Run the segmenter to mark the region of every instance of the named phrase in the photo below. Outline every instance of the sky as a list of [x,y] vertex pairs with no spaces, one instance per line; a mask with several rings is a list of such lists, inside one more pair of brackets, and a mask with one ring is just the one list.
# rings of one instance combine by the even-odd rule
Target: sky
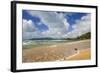
[[82,13],[76,12],[66,12],[50,11],[43,11],[27,10],[23,10],[22,13],[22,17],[23,33],[23,39],[39,38],[51,37],[54,38],[74,38],[79,36],[85,33],[90,32],[91,28],[90,29],[91,24],[90,26],[91,22],[91,14],[89,13],[84,13],[80,12]]

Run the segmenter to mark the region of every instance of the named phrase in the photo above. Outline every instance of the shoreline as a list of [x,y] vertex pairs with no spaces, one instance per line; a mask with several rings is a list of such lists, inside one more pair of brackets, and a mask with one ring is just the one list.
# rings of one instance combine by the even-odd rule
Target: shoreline
[[[76,41],[76,42],[69,42],[69,43],[60,43],[60,44],[54,44],[54,45],[50,45],[50,46],[43,46],[43,47],[32,48],[32,49],[24,49],[22,50],[22,60],[23,62],[26,63],[26,62],[44,62],[44,61],[56,61],[56,60],[61,60],[62,62],[63,60],[75,60],[75,59],[71,59],[72,57],[71,58],[67,59],[69,57],[76,54],[80,56],[81,55],[80,52],[84,54],[82,56],[85,54],[86,56],[89,56],[88,58],[86,58],[86,59],[90,59],[90,51],[91,49],[90,49],[90,40],[88,39],[88,40],[80,40],[80,41]],[[85,52],[81,52],[82,50],[88,50],[88,51],[86,51],[87,53],[86,55]],[[81,58],[76,60],[81,60]],[[79,53],[77,54],[78,51],[79,51]],[[77,50],[74,49],[77,48]],[[75,57],[75,56],[72,56]],[[76,57],[76,58],[78,58]],[[66,58],[66,59],[65,59]],[[85,59],[85,58],[84,59]]]

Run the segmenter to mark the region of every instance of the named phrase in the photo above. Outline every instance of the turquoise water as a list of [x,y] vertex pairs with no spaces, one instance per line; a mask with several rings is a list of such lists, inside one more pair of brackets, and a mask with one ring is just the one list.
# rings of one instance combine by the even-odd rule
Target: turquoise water
[[22,44],[23,48],[23,49],[27,49],[37,47],[45,46],[52,45],[60,43],[64,43],[71,42],[71,40],[25,40],[27,41],[23,41],[23,46]]

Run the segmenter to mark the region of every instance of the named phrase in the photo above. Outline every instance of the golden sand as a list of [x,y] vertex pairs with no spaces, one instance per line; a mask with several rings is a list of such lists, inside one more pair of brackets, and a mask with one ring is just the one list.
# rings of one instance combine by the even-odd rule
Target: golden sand
[[80,51],[80,53],[68,59],[69,60],[84,60],[91,59],[91,54],[90,49],[88,49]]
[[[57,44],[49,46],[40,47],[29,49],[23,49],[22,52],[22,62],[26,63],[27,62],[38,62],[53,61],[59,61],[57,60],[62,61],[67,60],[65,61],[70,60],[84,60],[92,58],[91,57],[91,53],[90,55],[91,52],[89,48],[90,48],[90,40],[86,40],[84,41],[85,40],[76,42],[68,43],[62,43],[58,45]],[[68,58],[70,59],[65,59],[68,57],[73,55],[76,54],[78,55],[75,55],[75,56]],[[79,54],[77,54],[77,51],[75,51],[75,48],[78,48]]]

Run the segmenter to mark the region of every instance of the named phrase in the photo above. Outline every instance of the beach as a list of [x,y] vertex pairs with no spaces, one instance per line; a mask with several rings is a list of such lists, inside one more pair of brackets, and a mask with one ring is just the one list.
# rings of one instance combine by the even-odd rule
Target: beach
[[78,60],[84,60],[91,59],[91,50],[90,45],[91,47],[90,43],[91,43],[90,39],[86,39],[88,40],[82,40],[78,41],[68,42],[56,44],[51,45],[47,46],[37,47],[29,49],[22,49],[22,62],[26,63],[35,62],[39,62],[54,61],[67,61],[71,60],[69,61]]

